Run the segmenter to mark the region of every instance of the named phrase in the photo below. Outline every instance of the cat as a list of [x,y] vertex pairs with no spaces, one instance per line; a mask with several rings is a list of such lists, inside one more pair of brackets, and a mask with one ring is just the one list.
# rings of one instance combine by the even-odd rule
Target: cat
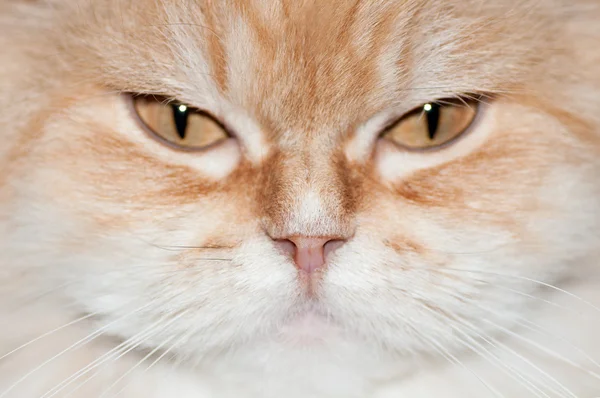
[[0,398],[100,397],[157,398],[327,398],[600,397],[600,162],[600,4],[592,0],[187,0],[4,0],[0,6],[0,296]]

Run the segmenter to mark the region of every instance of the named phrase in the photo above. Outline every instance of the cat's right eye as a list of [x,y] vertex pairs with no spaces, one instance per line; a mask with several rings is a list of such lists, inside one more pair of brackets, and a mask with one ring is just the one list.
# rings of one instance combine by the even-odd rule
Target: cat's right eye
[[141,122],[156,138],[178,148],[188,150],[201,150],[225,140],[229,138],[229,134],[223,126],[211,116],[206,113],[182,103],[165,101],[153,96],[134,96],[133,101],[134,109]]

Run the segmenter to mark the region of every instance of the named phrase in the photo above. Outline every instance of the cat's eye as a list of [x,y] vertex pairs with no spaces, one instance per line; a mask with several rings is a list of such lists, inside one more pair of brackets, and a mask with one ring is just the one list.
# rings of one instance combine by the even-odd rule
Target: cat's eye
[[151,133],[161,140],[175,147],[188,150],[200,150],[227,139],[229,135],[224,127],[210,115],[206,113],[181,103],[164,101],[154,96],[134,96],[133,100],[134,108],[140,120]]
[[459,98],[442,100],[425,104],[411,111],[402,117],[382,133],[381,137],[408,149],[419,150],[433,149],[448,144],[463,134],[473,122],[478,111],[479,101],[475,99]]

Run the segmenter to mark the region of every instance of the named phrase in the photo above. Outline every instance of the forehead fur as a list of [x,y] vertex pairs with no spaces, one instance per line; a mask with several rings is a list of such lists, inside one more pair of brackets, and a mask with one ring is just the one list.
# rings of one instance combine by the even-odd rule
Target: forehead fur
[[547,68],[547,61],[561,51],[559,39],[561,33],[555,22],[557,13],[568,19],[568,9],[554,1],[502,1],[498,2],[405,0],[393,1],[349,0],[326,2],[314,0],[192,1],[102,1],[53,2],[54,27],[47,34],[48,45],[60,52],[70,79],[83,80],[125,91],[149,92],[175,96],[201,107],[216,99],[245,109],[271,132],[301,128],[305,131],[335,127],[343,130],[345,124],[362,121],[385,108],[410,108],[422,102],[459,93],[505,92],[536,84],[538,75]]

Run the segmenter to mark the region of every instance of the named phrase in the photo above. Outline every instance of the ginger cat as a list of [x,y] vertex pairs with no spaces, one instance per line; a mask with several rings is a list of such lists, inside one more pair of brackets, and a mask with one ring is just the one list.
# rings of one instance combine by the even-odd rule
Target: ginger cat
[[0,299],[0,398],[336,398],[522,398],[549,397],[592,398],[600,394],[600,2],[589,0],[4,0],[0,6]]

